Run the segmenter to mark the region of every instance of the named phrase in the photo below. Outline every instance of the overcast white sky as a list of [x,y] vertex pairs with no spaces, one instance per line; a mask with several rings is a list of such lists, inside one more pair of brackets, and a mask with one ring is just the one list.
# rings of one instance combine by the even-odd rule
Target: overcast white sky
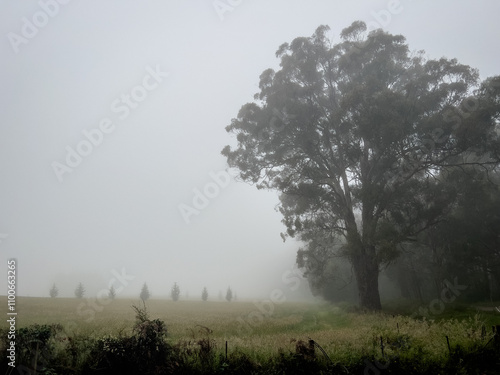
[[[224,129],[243,104],[253,100],[261,72],[280,63],[275,57],[276,48],[298,36],[310,36],[321,23],[329,25],[335,43],[341,30],[357,19],[405,36],[412,50],[425,50],[430,58],[453,57],[480,70],[482,78],[499,73],[500,1],[423,0],[377,1],[205,0],[130,1],[65,0],[13,1],[0,2],[0,176],[0,294],[6,294],[7,258],[18,258],[18,295],[47,296],[52,282],[58,285],[61,296],[72,296],[77,283],[83,282],[92,297],[124,269],[133,279],[123,289],[122,296],[137,296],[144,281],[154,296],[168,295],[174,280],[194,298],[206,284],[212,297],[229,285],[242,297],[268,296],[273,289],[281,289],[293,298],[291,271],[298,243],[283,243],[279,235],[284,229],[274,208],[278,201],[276,193],[262,191],[235,180],[215,190],[210,174],[223,172],[227,166],[219,150],[235,141]],[[194,189],[209,191],[208,205],[186,223],[179,210],[179,205],[193,206]],[[68,149],[85,154],[80,160],[70,156],[74,168],[60,169],[59,179],[53,168],[54,161],[67,166]],[[84,132],[93,132],[95,145],[90,147]],[[104,129],[101,140],[94,129]]]

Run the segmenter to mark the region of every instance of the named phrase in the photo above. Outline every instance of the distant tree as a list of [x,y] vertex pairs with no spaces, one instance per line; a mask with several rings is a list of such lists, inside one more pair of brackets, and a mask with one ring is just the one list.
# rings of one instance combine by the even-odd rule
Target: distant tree
[[50,290],[50,297],[52,298],[56,298],[58,295],[58,289],[55,284],[55,282]]
[[141,300],[144,302],[150,298],[150,293],[148,287],[146,283],[144,283],[144,284],[141,291],[140,296]]
[[171,296],[173,301],[178,301],[180,294],[180,289],[176,282],[175,282],[171,290]]
[[79,299],[83,298],[83,297],[85,293],[85,289],[82,283],[80,282],[75,290],[75,294],[76,298],[80,298]]
[[116,296],[116,292],[115,291],[114,286],[111,286],[110,290],[109,288],[109,295],[108,293],[109,299],[114,300]]
[[206,287],[204,287],[202,293],[202,299],[203,301],[207,301],[208,297],[208,292]]
[[232,291],[230,287],[229,286],[226,293],[226,297],[225,297],[228,302],[232,302],[231,301],[233,297]]

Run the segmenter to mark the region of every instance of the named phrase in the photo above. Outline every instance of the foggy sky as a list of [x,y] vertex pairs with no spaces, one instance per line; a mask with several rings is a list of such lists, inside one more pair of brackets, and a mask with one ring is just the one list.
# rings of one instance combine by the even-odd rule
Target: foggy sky
[[[0,76],[1,81],[0,130],[0,294],[6,294],[7,258],[18,258],[18,295],[45,296],[55,281],[62,296],[72,296],[78,282],[85,284],[88,297],[109,284],[123,269],[130,279],[120,295],[136,297],[145,281],[154,297],[167,296],[174,281],[195,298],[206,285],[212,298],[229,286],[242,298],[266,296],[274,289],[281,289],[293,298],[293,268],[298,242],[282,242],[279,233],[285,231],[275,207],[278,202],[277,193],[262,191],[233,179],[225,181],[226,161],[219,153],[224,146],[236,142],[224,129],[242,106],[258,92],[259,75],[266,69],[280,66],[274,54],[280,45],[300,36],[311,36],[320,24],[330,25],[333,43],[339,42],[339,32],[357,19],[405,36],[412,50],[425,50],[429,58],[449,57],[479,69],[482,78],[499,73],[500,3],[493,1],[337,1],[191,0],[147,1],[44,0],[0,2]],[[199,198],[197,191],[212,197]]]

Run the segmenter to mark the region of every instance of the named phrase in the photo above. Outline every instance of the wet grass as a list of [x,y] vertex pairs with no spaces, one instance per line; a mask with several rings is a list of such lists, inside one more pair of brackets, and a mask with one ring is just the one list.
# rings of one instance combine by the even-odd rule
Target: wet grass
[[[193,355],[200,360],[199,346],[210,343],[210,352],[222,365],[227,341],[229,356],[242,356],[242,361],[251,361],[255,364],[285,361],[295,361],[299,346],[312,340],[324,349],[326,356],[316,351],[325,365],[340,364],[357,368],[368,358],[372,361],[382,359],[382,355],[388,356],[405,367],[417,358],[434,365],[449,359],[451,352],[463,350],[475,353],[490,345],[493,333],[490,326],[500,324],[500,314],[495,311],[479,311],[473,306],[448,304],[441,313],[426,317],[418,316],[419,305],[401,304],[384,304],[386,312],[374,313],[352,312],[358,309],[345,305],[340,307],[329,304],[285,303],[266,306],[249,302],[181,301],[151,300],[146,303],[150,319],[157,319],[164,322],[167,330],[166,343],[186,354],[187,358]],[[67,342],[78,343],[83,353],[104,337],[115,341],[132,335],[137,313],[131,306],[143,306],[139,300],[117,299],[105,304],[93,305],[86,300],[17,297],[17,329],[42,325],[57,325],[59,330],[55,339],[55,352],[67,353]],[[0,324],[0,329],[8,329],[5,321]],[[6,303],[6,297],[0,297],[0,303]],[[380,344],[381,337],[384,343],[383,354]]]

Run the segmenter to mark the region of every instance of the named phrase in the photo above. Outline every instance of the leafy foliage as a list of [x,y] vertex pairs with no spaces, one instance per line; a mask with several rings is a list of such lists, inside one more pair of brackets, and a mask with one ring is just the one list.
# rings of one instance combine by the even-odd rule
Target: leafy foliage
[[168,358],[170,347],[165,340],[167,334],[167,330],[164,322],[158,319],[150,320],[149,314],[145,305],[142,307],[132,306],[136,313],[136,320],[133,329],[133,336],[111,337],[105,337],[97,341],[93,355],[97,356],[97,362],[94,367],[99,370],[106,369],[115,373],[134,373],[155,374],[159,372],[164,372],[168,364]]
[[[405,254],[403,259],[407,260],[403,272],[410,276],[409,268],[417,268],[421,287],[432,285],[439,287],[434,291],[434,295],[441,293],[439,281],[459,275],[462,284],[469,285],[464,295],[469,301],[492,300],[500,298],[500,214],[500,176],[499,172],[478,171],[469,167],[459,171],[451,171],[442,177],[444,182],[458,187],[455,203],[448,213],[438,225],[419,236],[418,247],[418,253],[412,251]],[[401,282],[408,281],[404,276],[400,275]]]
[[329,249],[334,254],[345,256],[353,266],[362,306],[369,309],[381,309],[377,278],[380,268],[394,261],[399,255],[398,245],[415,240],[418,235],[438,223],[454,204],[457,194],[455,186],[442,183],[442,174],[451,169],[468,165],[490,170],[496,167],[500,159],[498,124],[500,110],[500,81],[498,77],[489,79],[480,84],[478,71],[453,59],[426,60],[423,52],[411,53],[403,36],[389,34],[379,29],[366,34],[366,24],[358,21],[342,31],[340,44],[333,44],[327,37],[328,27],[320,26],[310,38],[301,37],[280,46],[276,54],[281,60],[279,72],[269,69],[260,75],[259,93],[255,95],[255,102],[243,105],[226,130],[236,135],[238,148],[225,147],[222,151],[230,167],[238,168],[241,179],[262,188],[277,190],[281,193],[279,210],[288,231],[283,237],[296,237],[306,243],[305,251],[318,249],[318,239],[325,242],[325,248],[334,240],[341,239],[343,246]]

